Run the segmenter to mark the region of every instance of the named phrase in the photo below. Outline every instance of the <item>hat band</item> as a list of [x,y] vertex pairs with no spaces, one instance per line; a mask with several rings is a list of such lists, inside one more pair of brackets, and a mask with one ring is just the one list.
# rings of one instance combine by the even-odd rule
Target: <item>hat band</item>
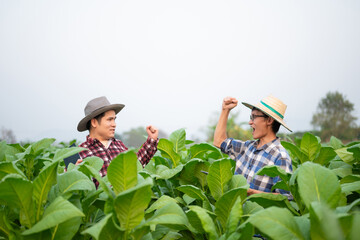
[[260,101],[263,105],[269,109],[277,115],[282,119],[285,117],[273,108],[262,101]]

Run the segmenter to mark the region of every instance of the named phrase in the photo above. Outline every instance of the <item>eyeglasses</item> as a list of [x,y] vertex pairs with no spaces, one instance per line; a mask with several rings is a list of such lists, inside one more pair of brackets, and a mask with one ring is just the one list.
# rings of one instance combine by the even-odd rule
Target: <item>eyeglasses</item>
[[256,115],[252,114],[251,116],[250,114],[250,120],[254,121],[257,117],[267,117],[267,115]]

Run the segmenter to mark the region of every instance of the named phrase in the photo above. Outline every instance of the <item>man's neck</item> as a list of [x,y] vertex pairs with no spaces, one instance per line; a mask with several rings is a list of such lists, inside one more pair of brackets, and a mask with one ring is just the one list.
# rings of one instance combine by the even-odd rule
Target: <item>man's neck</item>
[[276,135],[272,133],[271,134],[267,134],[267,135],[259,139],[259,142],[257,147],[258,149],[265,145],[266,144],[271,142],[276,139]]
[[98,139],[96,140],[100,141],[107,149],[110,139],[105,139],[98,135],[91,133],[89,134],[90,138],[94,139]]

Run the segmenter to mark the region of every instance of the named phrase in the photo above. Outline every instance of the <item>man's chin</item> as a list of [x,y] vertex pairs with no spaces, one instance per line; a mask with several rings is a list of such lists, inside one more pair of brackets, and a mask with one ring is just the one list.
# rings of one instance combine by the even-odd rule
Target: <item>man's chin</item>
[[258,135],[253,133],[255,132],[252,133],[253,139],[258,139],[260,137],[256,136]]

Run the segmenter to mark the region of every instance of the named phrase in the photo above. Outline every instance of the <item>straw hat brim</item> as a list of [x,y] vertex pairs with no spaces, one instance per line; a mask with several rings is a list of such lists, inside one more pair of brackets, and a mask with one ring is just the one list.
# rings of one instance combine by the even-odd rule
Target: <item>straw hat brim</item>
[[87,130],[86,126],[88,122],[89,121],[93,118],[101,114],[110,110],[114,110],[116,115],[118,113],[126,106],[123,104],[112,104],[98,109],[97,109],[88,115],[83,118],[79,123],[77,127],[77,130],[80,132],[85,131]]
[[293,132],[292,131],[280,117],[267,108],[266,109],[263,105],[257,104],[256,105],[244,102],[242,102],[242,104],[251,109],[255,108],[254,107],[260,110],[266,114],[267,115],[273,118],[278,122],[284,127],[291,132]]

